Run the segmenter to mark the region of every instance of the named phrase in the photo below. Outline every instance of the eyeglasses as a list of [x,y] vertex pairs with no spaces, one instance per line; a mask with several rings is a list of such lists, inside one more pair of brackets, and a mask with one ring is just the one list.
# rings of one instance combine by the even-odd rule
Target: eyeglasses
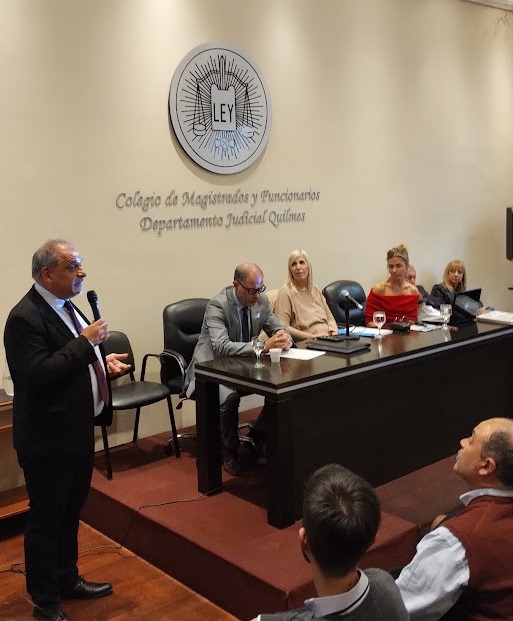
[[248,288],[243,285],[240,281],[236,281],[248,294],[253,295],[259,294],[264,292],[266,290],[266,286],[264,285],[263,285],[259,288]]

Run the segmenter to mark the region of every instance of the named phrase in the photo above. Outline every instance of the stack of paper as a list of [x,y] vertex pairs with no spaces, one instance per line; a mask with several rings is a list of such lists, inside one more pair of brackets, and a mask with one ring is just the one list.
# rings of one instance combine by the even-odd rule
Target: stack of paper
[[479,321],[498,324],[507,325],[513,325],[513,313],[509,312],[495,310],[491,310],[481,314],[478,314],[476,318]]

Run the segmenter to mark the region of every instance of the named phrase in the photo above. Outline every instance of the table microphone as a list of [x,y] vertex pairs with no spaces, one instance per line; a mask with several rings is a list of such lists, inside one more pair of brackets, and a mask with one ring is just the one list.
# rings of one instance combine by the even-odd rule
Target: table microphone
[[93,290],[87,291],[87,298],[90,305],[91,306],[94,319],[96,321],[101,318],[98,302],[98,298],[97,293]]
[[[344,290],[341,291],[341,296],[346,300],[350,300],[358,309],[363,310],[363,306],[352,296],[350,295],[348,291],[344,289]],[[88,295],[88,299],[89,297],[89,293],[95,293],[93,292],[89,292]]]

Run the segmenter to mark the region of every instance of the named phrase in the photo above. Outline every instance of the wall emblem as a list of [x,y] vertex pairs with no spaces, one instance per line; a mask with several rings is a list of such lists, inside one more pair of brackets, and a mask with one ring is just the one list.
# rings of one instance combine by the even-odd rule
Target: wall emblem
[[223,174],[237,173],[252,165],[267,145],[271,120],[271,104],[268,90],[261,74],[253,61],[240,51],[230,46],[219,44],[205,44],[194,49],[181,61],[172,78],[169,97],[169,112],[173,129],[184,150],[198,165],[210,171]]

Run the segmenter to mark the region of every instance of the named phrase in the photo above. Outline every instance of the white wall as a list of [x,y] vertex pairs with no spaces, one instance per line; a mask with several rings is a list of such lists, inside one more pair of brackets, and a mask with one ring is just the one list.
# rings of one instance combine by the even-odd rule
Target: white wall
[[[2,187],[0,324],[30,285],[30,259],[34,249],[50,236],[71,238],[83,254],[88,274],[86,289],[95,288],[110,326],[130,334],[138,357],[162,347],[161,311],[167,303],[189,296],[211,296],[231,281],[234,266],[244,259],[259,262],[272,289],[285,281],[287,255],[296,246],[310,251],[318,286],[339,278],[355,278],[367,289],[385,275],[385,250],[401,242],[407,243],[421,283],[428,288],[439,279],[447,260],[458,257],[466,260],[470,285],[482,286],[484,302],[513,311],[513,269],[505,258],[505,208],[513,203],[513,13],[455,0],[217,0],[87,0],[2,0],[0,7],[0,120]],[[241,48],[257,62],[272,95],[273,121],[268,149],[250,170],[232,177],[204,172],[184,156],[168,125],[167,106],[169,87],[175,67],[190,49],[207,41],[226,42]],[[197,232],[167,232],[160,237],[139,231],[140,210],[117,209],[114,198],[121,192],[164,196],[171,191],[236,191],[250,192],[312,189],[321,192],[320,201],[291,207],[306,214],[304,223]],[[143,412],[142,434],[167,427],[164,415],[155,427]],[[201,209],[178,206],[172,214],[200,215]],[[208,208],[206,214],[226,215],[226,208]],[[85,296],[78,303],[87,311]],[[162,207],[158,217],[169,217]]]

